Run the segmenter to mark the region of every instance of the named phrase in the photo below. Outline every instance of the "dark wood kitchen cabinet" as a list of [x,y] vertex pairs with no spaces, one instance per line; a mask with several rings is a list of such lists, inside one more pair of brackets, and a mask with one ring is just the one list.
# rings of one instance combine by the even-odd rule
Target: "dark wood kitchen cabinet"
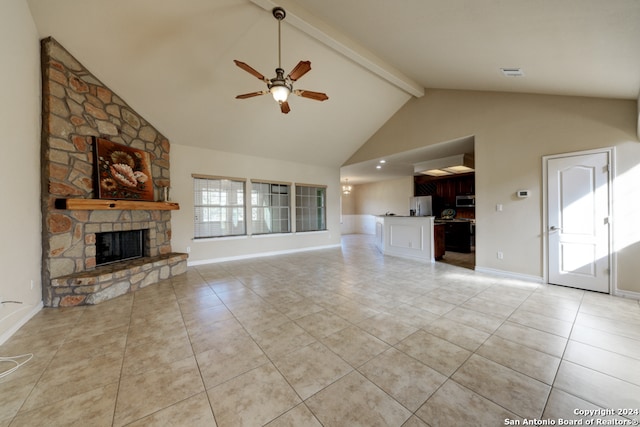
[[471,221],[452,221],[444,223],[445,245],[446,251],[469,253],[471,252],[472,235],[471,230]]
[[[461,195],[471,195],[475,194],[475,173],[468,173],[466,174],[452,175],[444,177],[434,177],[423,175],[414,177],[414,196],[434,196],[434,212],[436,216],[439,216],[441,210],[447,208],[456,208],[456,196]],[[460,213],[465,210],[465,215],[458,215],[460,216],[473,218],[474,208],[460,208]]]
[[465,176],[460,179],[456,182],[457,191],[457,195],[471,195],[475,194],[475,174]]

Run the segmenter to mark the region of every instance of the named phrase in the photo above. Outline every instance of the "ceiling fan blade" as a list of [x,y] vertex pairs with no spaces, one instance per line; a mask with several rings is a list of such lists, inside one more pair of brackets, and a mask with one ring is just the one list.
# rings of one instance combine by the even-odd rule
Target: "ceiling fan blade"
[[288,102],[285,101],[280,104],[280,105],[282,113],[287,114],[290,112],[290,108]]
[[262,95],[263,95],[269,92],[267,91],[259,91],[255,92],[238,95],[237,94],[236,99],[244,99]]
[[237,66],[256,77],[261,80],[265,82],[269,83],[268,79],[263,75],[259,72],[247,64],[243,62],[236,60],[234,60],[234,62]]
[[311,65],[310,61],[300,61],[295,67],[289,74],[288,76],[290,80],[295,81],[299,79],[305,74],[311,70]]
[[317,92],[299,89],[295,89],[293,94],[303,97],[319,101],[324,101],[330,98],[324,93]]

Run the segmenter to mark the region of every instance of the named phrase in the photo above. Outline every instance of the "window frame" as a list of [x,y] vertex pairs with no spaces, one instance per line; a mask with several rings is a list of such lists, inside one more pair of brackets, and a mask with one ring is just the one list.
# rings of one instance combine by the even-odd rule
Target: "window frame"
[[[251,179],[251,192],[250,197],[247,201],[251,214],[251,235],[262,235],[287,234],[292,232],[292,205],[293,199],[292,190],[293,186],[291,182],[286,182],[258,179]],[[258,223],[268,224],[265,219],[260,220],[254,219],[254,210],[260,210],[267,211],[270,209],[277,210],[281,213],[284,208],[286,211],[286,230],[266,231],[261,227],[260,231],[255,230]],[[269,196],[270,205],[258,205],[254,204],[254,187],[269,185],[269,193],[263,193],[262,196]],[[285,205],[281,204],[272,204],[271,201],[273,201],[276,195],[280,195],[284,193],[277,193],[273,192],[273,186],[284,187],[288,188],[286,194],[289,202]],[[267,215],[262,215],[263,219]],[[271,228],[274,224],[272,221]]]
[[[246,236],[247,232],[246,208],[247,180],[243,178],[210,175],[192,174],[193,183],[194,211],[194,240],[231,237]],[[219,195],[220,199],[224,193],[228,199],[230,191],[235,188],[223,186],[225,181],[228,181],[231,186],[241,184],[241,201],[239,201],[236,193],[236,202],[214,203],[206,203],[201,196],[203,192],[198,190],[198,180],[204,180],[213,182],[218,181],[220,189],[224,191]],[[198,211],[202,210],[199,216],[203,217],[205,209],[221,209],[220,213],[224,213],[225,219],[229,214],[232,218],[216,221],[206,221],[202,219],[198,219]],[[207,227],[207,223],[215,223],[219,223],[219,230],[227,229],[231,232],[216,233],[206,232],[207,228],[215,230],[215,225],[212,224]],[[236,230],[237,224],[241,224],[241,230]],[[215,190],[216,184],[210,187]],[[216,213],[208,213],[212,216]],[[238,221],[234,223],[234,218]]]
[[[296,216],[295,223],[297,233],[314,232],[327,231],[327,185],[295,183],[295,212]],[[318,192],[321,189],[321,205],[316,204],[314,205],[301,203],[303,197],[308,201],[315,199],[317,202],[319,197]],[[298,189],[304,188],[311,188],[315,189],[316,194],[311,194],[307,195],[298,193]],[[300,227],[306,223],[309,224],[313,219],[318,226],[314,228]],[[315,211],[316,215],[304,215],[305,213],[310,213],[312,210]]]

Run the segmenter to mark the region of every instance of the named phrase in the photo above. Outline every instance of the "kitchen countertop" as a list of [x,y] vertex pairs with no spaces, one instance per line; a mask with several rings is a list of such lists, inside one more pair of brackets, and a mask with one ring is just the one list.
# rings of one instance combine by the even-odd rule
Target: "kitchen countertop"
[[475,223],[475,219],[467,218],[458,218],[450,219],[436,218],[435,217],[434,222],[439,223],[445,223],[458,222],[471,223]]
[[423,216],[407,215],[387,214],[381,214],[383,215],[378,215],[378,217],[389,217],[408,218],[429,218],[434,216]]
[[473,218],[456,218],[448,219],[440,218],[432,216],[418,216],[390,214],[382,214],[376,216],[383,218],[387,217],[388,218],[414,218],[418,219],[433,218],[435,223],[446,223],[457,222],[470,223],[474,223],[477,221]]

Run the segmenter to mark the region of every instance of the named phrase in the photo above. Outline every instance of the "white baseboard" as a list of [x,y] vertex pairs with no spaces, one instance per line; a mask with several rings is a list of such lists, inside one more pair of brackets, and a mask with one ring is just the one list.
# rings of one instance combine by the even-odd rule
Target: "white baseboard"
[[536,276],[517,273],[501,270],[483,267],[476,266],[473,270],[483,273],[498,275],[504,277],[508,277],[516,279],[538,283],[544,283],[543,277]]
[[41,300],[37,305],[33,307],[30,311],[25,314],[14,324],[10,328],[0,335],[0,345],[7,341],[16,331],[25,324],[43,308],[43,303]]
[[256,253],[236,256],[216,258],[194,261],[188,261],[187,266],[193,266],[211,264],[216,263],[241,260],[264,257],[289,254],[333,248],[337,248],[341,246],[339,243],[334,245],[329,245],[295,249],[279,251]]
[[614,296],[638,300],[640,300],[640,293],[638,292],[615,289],[613,293]]
[[[476,266],[473,270],[484,273],[498,275],[523,280],[544,284],[546,283],[543,277],[541,277],[516,273],[500,270]],[[612,295],[624,298],[632,299],[636,300],[640,300],[640,292],[629,291],[625,290],[615,289],[612,293]]]

